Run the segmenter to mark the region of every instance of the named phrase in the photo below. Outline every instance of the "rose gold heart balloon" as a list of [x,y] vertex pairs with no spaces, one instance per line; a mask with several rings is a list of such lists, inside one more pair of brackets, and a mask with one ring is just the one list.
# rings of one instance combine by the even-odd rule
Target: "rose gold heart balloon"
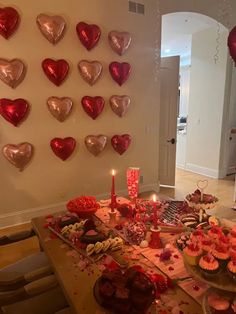
[[4,156],[7,160],[21,171],[23,171],[26,165],[28,164],[32,157],[33,153],[33,145],[29,143],[26,142],[15,145],[13,144],[8,144],[4,146],[2,151]]
[[26,68],[24,64],[21,60],[17,59],[9,60],[4,59],[0,59],[0,79],[9,86],[13,88],[16,88],[23,80],[25,76],[26,70]]
[[107,136],[103,135],[96,135],[98,136],[93,135],[89,135],[85,137],[85,144],[90,153],[91,153],[95,156],[99,155],[104,149],[107,143]]
[[115,114],[116,114],[120,117],[123,117],[127,112],[129,108],[130,104],[131,101],[129,96],[123,95],[124,96],[113,95],[109,100],[111,108]]
[[59,16],[50,16],[45,14],[41,14],[37,16],[36,22],[40,30],[43,35],[50,43],[55,44],[63,37],[66,26],[66,23],[63,17]]
[[130,33],[126,32],[111,31],[108,35],[108,37],[109,43],[111,47],[117,54],[122,55],[126,52],[129,47],[131,43],[131,37]]
[[49,97],[47,101],[47,105],[50,112],[57,120],[61,122],[65,121],[71,112],[73,104],[72,100],[70,98],[66,97],[59,98],[57,97]]
[[102,70],[103,68],[101,63],[97,61],[94,61],[90,62],[86,60],[83,60],[79,62],[78,67],[80,74],[85,81],[92,86],[93,85],[94,85],[99,78],[102,72]]

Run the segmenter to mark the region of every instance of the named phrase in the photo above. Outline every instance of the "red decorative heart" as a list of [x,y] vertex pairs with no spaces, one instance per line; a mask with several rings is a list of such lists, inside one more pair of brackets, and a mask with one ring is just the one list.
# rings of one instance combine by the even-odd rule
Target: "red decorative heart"
[[69,65],[67,61],[63,59],[55,60],[53,60],[48,58],[44,60],[43,59],[42,66],[43,70],[46,75],[50,81],[54,83],[56,86],[60,86],[67,76],[69,71]]
[[129,77],[131,71],[131,67],[129,63],[124,62],[122,63],[116,62],[112,62],[111,64],[110,62],[109,69],[110,73],[114,81],[115,81],[121,86]]
[[4,98],[0,100],[0,113],[4,119],[16,126],[26,117],[29,109],[29,105],[27,101],[23,99],[18,99],[12,100]]
[[88,96],[84,96],[81,101],[84,111],[93,119],[95,120],[101,113],[104,107],[105,103],[104,99],[103,98],[99,96],[93,97]]
[[18,13],[14,8],[10,7],[0,8],[0,34],[6,39],[7,39],[15,32],[18,27],[20,21],[20,17]]
[[131,136],[127,134],[122,134],[124,135],[114,135],[111,139],[111,143],[115,151],[119,153],[121,155],[126,151],[131,143]]
[[228,43],[229,51],[231,56],[234,61],[236,67],[236,25],[230,32],[228,38]]
[[101,35],[101,32],[100,27],[94,24],[89,24],[82,22],[81,22],[77,24],[76,28],[77,34],[82,44],[85,46],[87,50],[90,50],[95,47],[99,40]]
[[68,138],[55,138],[51,140],[50,145],[55,155],[64,161],[70,157],[74,150],[76,146],[76,141],[75,139],[71,137],[66,137]]

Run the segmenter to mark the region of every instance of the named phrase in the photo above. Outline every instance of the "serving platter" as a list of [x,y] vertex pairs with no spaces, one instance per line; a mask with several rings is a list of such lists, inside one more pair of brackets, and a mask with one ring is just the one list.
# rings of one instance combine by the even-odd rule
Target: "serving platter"
[[226,271],[222,271],[220,274],[213,277],[212,280],[209,280],[204,277],[201,271],[198,266],[192,266],[190,265],[185,261],[184,260],[185,264],[186,270],[194,277],[205,283],[206,283],[210,286],[224,291],[235,292],[236,294],[236,284],[230,277],[227,273]]
[[208,303],[208,296],[211,294],[215,293],[222,297],[229,299],[233,299],[235,296],[235,294],[231,292],[228,292],[220,290],[213,288],[211,288],[207,290],[207,291],[204,295],[203,299],[202,304],[203,313],[206,314],[215,314],[215,310],[210,307]]

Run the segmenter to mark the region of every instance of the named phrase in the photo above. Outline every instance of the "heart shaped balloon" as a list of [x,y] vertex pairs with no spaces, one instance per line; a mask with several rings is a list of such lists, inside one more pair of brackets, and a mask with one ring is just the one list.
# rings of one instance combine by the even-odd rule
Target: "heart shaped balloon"
[[8,144],[3,147],[2,151],[4,156],[9,162],[22,171],[29,162],[31,160],[33,153],[33,145],[29,143],[26,142],[15,145],[13,144]]
[[235,63],[236,66],[236,25],[230,32],[228,38],[228,45],[230,53],[231,56]]
[[56,86],[60,86],[67,76],[69,71],[69,65],[67,61],[63,59],[55,60],[47,58],[48,59],[43,60],[42,65],[43,70],[46,75],[50,81],[56,85]]
[[111,143],[115,151],[119,153],[121,155],[129,148],[131,141],[131,136],[127,134],[122,134],[124,135],[114,135],[111,139]]
[[64,161],[70,157],[74,150],[76,146],[76,141],[75,139],[71,137],[66,137],[68,138],[55,138],[51,140],[50,145],[55,155]]
[[126,32],[111,31],[108,35],[108,37],[109,43],[111,47],[117,54],[122,55],[126,52],[129,47],[131,43],[131,37],[130,33]]
[[77,34],[81,42],[86,48],[88,50],[90,50],[96,46],[99,40],[101,35],[101,32],[100,27],[94,24],[89,24],[82,22],[81,22],[77,24],[76,28]]
[[60,41],[61,38],[63,37],[66,26],[66,23],[63,17],[59,16],[50,16],[45,14],[41,14],[37,16],[36,22],[40,30],[43,35],[50,43],[55,44]]
[[102,68],[102,64],[97,61],[94,61],[90,62],[86,60],[83,60],[79,62],[78,67],[80,74],[85,81],[92,86],[93,85],[94,85],[99,78],[102,72],[103,66]]
[[70,98],[66,97],[58,98],[60,97],[49,97],[47,101],[47,105],[50,112],[57,120],[61,122],[65,121],[71,112],[73,104],[72,100]]
[[26,68],[24,64],[21,60],[17,59],[9,60],[4,59],[0,59],[0,79],[9,86],[13,88],[16,88],[23,80],[25,76],[26,70]]
[[110,62],[109,69],[110,73],[114,81],[118,83],[121,86],[129,77],[131,71],[131,67],[129,63],[124,62],[122,63],[116,62],[112,62],[111,64]]
[[6,39],[7,39],[15,32],[18,27],[20,21],[20,17],[18,13],[14,8],[10,7],[6,7],[4,8],[0,8],[0,35],[1,35]]
[[130,101],[131,103],[130,97],[125,95],[120,96],[116,95],[114,95],[109,99],[110,105],[110,106],[113,112],[120,117],[123,117],[127,112],[130,106]]
[[16,126],[25,119],[28,113],[29,109],[29,105],[27,101],[23,99],[17,99],[13,100],[4,98],[0,100],[0,113],[4,119]]
[[107,136],[103,135],[89,135],[85,137],[85,144],[89,152],[93,154],[95,156],[99,155],[104,149],[107,143]]
[[83,109],[91,118],[95,120],[101,113],[104,108],[105,102],[103,98],[99,96],[92,97],[88,96],[84,96],[81,101]]

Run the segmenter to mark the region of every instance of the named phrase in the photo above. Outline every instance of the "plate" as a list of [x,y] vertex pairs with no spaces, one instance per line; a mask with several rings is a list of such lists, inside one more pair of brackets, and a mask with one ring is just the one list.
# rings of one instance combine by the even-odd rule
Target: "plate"
[[216,275],[213,280],[208,280],[203,276],[201,271],[200,271],[199,267],[189,265],[185,260],[185,266],[188,272],[194,277],[198,279],[203,282],[207,283],[209,286],[222,290],[236,293],[236,285],[235,283],[230,277],[227,273],[222,271],[219,276]]
[[[96,301],[100,306],[109,311],[109,313],[117,314],[121,314],[121,313],[120,311],[115,311],[112,307],[112,306],[106,304],[102,298],[100,297],[99,288],[99,283],[101,279],[101,277],[97,279],[94,285],[93,290],[94,297]],[[131,310],[124,312],[123,311],[122,314],[143,314],[144,312],[140,310],[140,311],[131,307]],[[147,304],[147,309],[151,310],[150,309],[152,305],[153,301],[152,300],[148,306]],[[155,294],[155,292],[153,289],[153,294]],[[146,314],[146,311],[145,312]]]
[[220,290],[213,288],[211,288],[207,290],[207,291],[204,295],[202,303],[203,313],[206,314],[214,314],[215,312],[215,310],[210,307],[208,303],[208,296],[212,293],[216,293],[223,297],[227,298],[228,299],[233,299],[235,296],[235,294],[233,293]]

